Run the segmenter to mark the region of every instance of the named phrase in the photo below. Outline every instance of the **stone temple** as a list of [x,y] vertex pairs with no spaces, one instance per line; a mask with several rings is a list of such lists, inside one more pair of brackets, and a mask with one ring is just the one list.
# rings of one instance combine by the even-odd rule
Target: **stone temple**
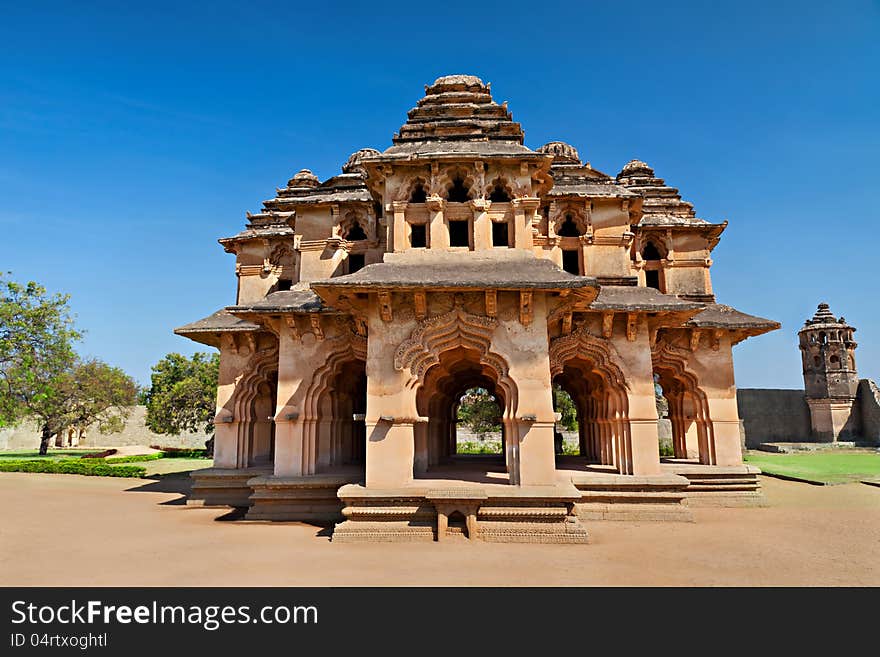
[[[386,150],[361,149],[347,159],[340,174],[322,182],[306,168],[292,177],[236,235],[219,241],[236,258],[237,302],[175,332],[221,350],[213,468],[195,474],[191,504],[247,506],[246,519],[334,522],[333,540],[440,540],[451,533],[491,541],[584,542],[592,519],[689,520],[692,504],[760,504],[757,470],[743,464],[731,348],[743,340],[778,328],[780,324],[716,303],[711,284],[712,252],[727,224],[707,222],[645,163],[632,159],[615,177],[596,170],[569,144],[554,141],[532,151],[507,107],[492,100],[490,86],[470,74],[441,77],[430,85]],[[477,387],[490,391],[500,406],[503,448],[495,457],[456,455],[456,410],[464,391]],[[579,426],[579,455],[556,454],[553,383],[568,391],[576,406]],[[659,457],[655,374],[669,403],[675,457]]]

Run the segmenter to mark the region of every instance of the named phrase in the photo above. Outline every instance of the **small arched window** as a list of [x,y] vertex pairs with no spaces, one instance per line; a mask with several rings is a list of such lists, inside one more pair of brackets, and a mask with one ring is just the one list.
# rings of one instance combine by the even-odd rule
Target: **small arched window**
[[422,183],[417,183],[411,194],[409,201],[411,203],[425,203],[427,196],[424,188]]
[[464,182],[460,177],[456,177],[448,191],[447,200],[450,202],[461,203],[468,202],[470,190],[465,186]]
[[347,232],[346,237],[347,240],[352,241],[366,240],[367,236],[358,221],[354,221],[351,226]]
[[510,202],[510,196],[500,183],[496,184],[489,196],[489,200],[492,202]]
[[567,214],[564,221],[560,227],[558,235],[564,237],[579,237],[581,234],[571,214]]
[[661,255],[655,244],[652,242],[648,242],[645,246],[642,252],[642,256],[643,260],[658,260],[662,259]]

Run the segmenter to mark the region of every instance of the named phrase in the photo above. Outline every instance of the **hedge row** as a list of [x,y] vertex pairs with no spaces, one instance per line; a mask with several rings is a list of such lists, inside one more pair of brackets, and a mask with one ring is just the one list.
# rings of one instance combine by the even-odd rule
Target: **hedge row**
[[153,449],[157,449],[162,451],[164,455],[164,458],[208,458],[206,449],[198,448],[175,448],[155,446],[149,446]]
[[146,469],[141,466],[113,466],[99,460],[68,459],[60,460],[24,460],[0,461],[0,471],[15,472],[66,474],[76,474],[90,476],[100,476],[142,478],[146,473]]
[[110,457],[103,459],[103,462],[109,464],[125,463],[149,461],[157,460],[165,457],[162,452],[156,453],[146,454],[115,457]]

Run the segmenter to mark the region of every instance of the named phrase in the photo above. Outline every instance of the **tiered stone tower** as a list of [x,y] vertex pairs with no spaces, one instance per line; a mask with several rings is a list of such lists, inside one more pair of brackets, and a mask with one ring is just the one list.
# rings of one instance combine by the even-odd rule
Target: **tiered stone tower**
[[822,442],[832,442],[853,437],[859,430],[857,414],[852,412],[857,393],[858,381],[854,355],[857,344],[853,339],[854,328],[848,325],[843,317],[837,318],[831,313],[827,303],[820,303],[814,316],[806,321],[804,326],[799,332],[799,345],[802,355],[806,397],[811,411],[812,429],[814,436]]

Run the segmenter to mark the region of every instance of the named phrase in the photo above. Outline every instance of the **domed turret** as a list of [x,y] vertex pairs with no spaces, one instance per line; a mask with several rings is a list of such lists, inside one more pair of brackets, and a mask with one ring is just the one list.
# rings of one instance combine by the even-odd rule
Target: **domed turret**
[[536,152],[553,155],[553,164],[571,164],[580,165],[581,163],[577,150],[571,145],[561,141],[552,141],[538,148]]
[[627,178],[653,178],[655,174],[653,169],[646,163],[637,159],[633,159],[625,165],[617,176],[617,180],[622,182]]
[[320,186],[320,180],[308,169],[302,169],[288,181],[288,188],[314,188]]
[[370,148],[363,148],[351,154],[348,159],[342,167],[343,173],[365,173],[361,162],[364,156],[368,156],[381,155],[378,150]]
[[852,337],[856,329],[848,325],[843,317],[836,318],[826,303],[820,303],[814,316],[806,321],[798,333],[800,349],[802,353],[803,371],[807,401],[810,407],[814,433],[822,441],[836,440],[844,435],[857,433],[857,419],[851,417],[852,404],[857,395],[858,381],[854,354],[857,344]]

